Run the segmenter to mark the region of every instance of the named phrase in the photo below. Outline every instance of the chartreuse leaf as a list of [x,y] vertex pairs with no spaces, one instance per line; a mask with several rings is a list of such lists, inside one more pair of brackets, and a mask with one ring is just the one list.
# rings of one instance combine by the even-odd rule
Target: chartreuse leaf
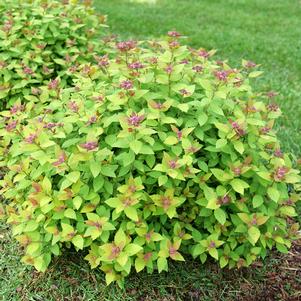
[[256,227],[253,226],[248,229],[248,238],[252,245],[255,245],[258,240],[259,239],[261,234],[259,229]]
[[135,268],[137,273],[141,271],[145,268],[145,261],[141,258],[137,257],[135,261]]
[[233,179],[230,183],[233,189],[237,192],[243,195],[244,194],[244,190],[250,186],[244,181],[240,179],[234,178],[236,179]]
[[260,195],[256,195],[253,197],[252,204],[253,204],[253,208],[257,208],[261,206],[263,204],[264,200],[262,196]]
[[280,198],[280,192],[274,187],[269,187],[267,191],[268,195],[274,202],[278,202]]
[[133,140],[135,141],[130,142],[130,144],[129,144],[131,149],[135,154],[139,154],[140,151],[143,145],[143,143],[142,142],[138,140]]
[[219,208],[218,208],[214,210],[214,215],[216,219],[217,219],[219,223],[223,225],[226,221],[226,215],[223,209]]
[[128,256],[132,256],[136,254],[142,250],[142,247],[136,244],[132,243],[128,245],[127,245],[124,250],[127,254]]
[[218,260],[218,256],[219,258],[218,253],[218,252],[216,248],[210,248],[208,252],[209,252],[209,253],[214,259]]
[[234,177],[231,174],[227,173],[224,171],[220,169],[214,168],[212,168],[211,171],[216,178],[220,181],[222,182],[227,181],[232,179]]
[[198,122],[200,126],[202,126],[207,122],[208,118],[207,114],[206,113],[202,111],[202,112],[199,113],[197,117]]
[[76,236],[72,238],[72,243],[79,249],[83,249],[84,244],[84,240],[82,236],[80,235],[76,235]]
[[76,210],[78,210],[81,206],[83,201],[81,197],[80,196],[76,196],[73,200],[73,205]]
[[164,143],[168,145],[173,145],[178,143],[178,139],[174,136],[169,136],[165,139]]
[[124,210],[125,213],[127,217],[134,221],[138,221],[139,220],[138,216],[137,211],[134,207],[126,207]]
[[159,257],[157,261],[158,272],[161,273],[163,271],[168,271],[168,266],[167,259],[164,257]]
[[64,215],[66,217],[71,219],[75,219],[77,218],[76,215],[75,211],[73,209],[69,208],[65,210]]
[[70,173],[65,175],[66,179],[70,181],[71,183],[75,183],[79,180],[80,176],[80,172],[78,171],[74,171]]
[[101,170],[101,165],[100,163],[93,160],[94,161],[91,161],[89,166],[92,174],[95,179],[99,174]]

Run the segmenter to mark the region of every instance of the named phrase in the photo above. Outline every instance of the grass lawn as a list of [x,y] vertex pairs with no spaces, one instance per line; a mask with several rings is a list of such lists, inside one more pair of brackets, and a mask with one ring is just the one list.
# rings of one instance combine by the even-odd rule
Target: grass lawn
[[[279,132],[284,150],[292,150],[297,156],[301,156],[301,1],[294,0],[157,0],[156,4],[139,3],[125,0],[95,0],[98,10],[108,15],[111,32],[120,34],[122,38],[146,39],[150,37],[159,37],[168,31],[174,29],[188,36],[186,43],[192,46],[218,49],[217,59],[229,59],[233,67],[240,63],[242,58],[249,59],[261,65],[266,74],[257,83],[257,88],[266,91],[273,90],[279,92],[278,101],[285,115],[279,123]],[[0,223],[0,300],[7,301],[18,300],[69,301],[89,300],[125,301],[129,300],[150,301],[196,301],[233,300],[252,301],[301,300],[301,241],[297,242],[288,255],[271,254],[264,263],[256,263],[252,268],[233,271],[219,270],[216,264],[210,263],[204,265],[189,261],[184,264],[172,264],[169,273],[148,275],[144,273],[131,275],[126,281],[127,290],[121,291],[115,286],[106,287],[102,274],[98,271],[91,271],[88,264],[82,259],[83,255],[70,251],[65,255],[57,259],[45,274],[36,273],[33,269],[23,266],[19,261],[22,252],[11,238],[7,226]]]

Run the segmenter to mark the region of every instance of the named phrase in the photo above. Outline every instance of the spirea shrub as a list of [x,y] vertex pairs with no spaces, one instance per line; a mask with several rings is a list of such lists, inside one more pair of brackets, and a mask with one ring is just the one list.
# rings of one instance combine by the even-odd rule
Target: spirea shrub
[[60,77],[64,82],[68,82],[79,65],[89,62],[100,44],[98,38],[102,30],[105,17],[95,13],[88,1],[83,2],[73,1],[60,1],[26,0],[22,1],[6,0],[0,2],[0,94],[1,108],[5,108],[7,101],[11,106],[19,97],[28,98],[32,89],[37,94],[39,85],[48,80]]
[[23,247],[25,254],[22,261],[44,272],[54,256],[60,255],[65,246],[87,251],[86,258],[93,268],[99,268],[105,272],[107,284],[116,281],[121,285],[124,278],[134,269],[139,272],[145,269],[149,272],[168,270],[168,260],[182,261],[190,256],[204,263],[208,257],[217,260],[221,267],[236,267],[249,266],[258,257],[265,258],[268,249],[275,247],[281,252],[287,252],[298,232],[298,225],[292,221],[296,214],[295,205],[299,198],[293,191],[293,186],[301,180],[288,155],[282,152],[273,127],[275,119],[281,114],[273,99],[274,94],[254,93],[249,82],[261,73],[253,62],[243,62],[241,69],[232,69],[224,62],[211,60],[212,52],[187,48],[180,44],[180,34],[170,31],[167,41],[143,43],[132,41],[117,42],[106,38],[107,54],[75,73],[74,87],[62,88],[59,82],[55,87],[41,86],[39,95],[33,95],[25,101],[17,101],[11,109],[1,113],[1,164],[7,171],[1,183],[1,192],[6,201],[5,210],[14,235]]

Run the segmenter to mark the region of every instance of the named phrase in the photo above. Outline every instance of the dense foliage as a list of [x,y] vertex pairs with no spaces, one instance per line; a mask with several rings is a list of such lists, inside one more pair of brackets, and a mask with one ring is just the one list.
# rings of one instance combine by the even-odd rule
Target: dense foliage
[[54,79],[58,76],[65,81],[69,80],[79,65],[89,62],[94,54],[95,48],[99,47],[99,35],[105,20],[104,16],[95,14],[88,1],[82,4],[80,3],[64,1],[32,1],[28,0],[22,1],[9,0],[0,2],[0,96],[2,109],[8,100],[12,105],[18,97],[27,98],[32,90],[46,80]]
[[168,270],[168,259],[184,260],[183,255],[190,255],[205,262],[208,256],[218,261],[221,267],[235,267],[248,266],[259,256],[263,258],[274,245],[280,252],[286,252],[297,235],[298,227],[291,218],[296,215],[295,204],[300,197],[294,193],[293,184],[300,182],[298,171],[294,169],[289,155],[282,152],[273,127],[274,121],[280,114],[279,108],[273,101],[273,94],[253,93],[249,81],[261,74],[255,63],[244,61],[240,69],[231,69],[226,62],[215,61],[210,58],[214,53],[190,48],[180,45],[181,37],[177,32],[169,32],[167,40],[158,42],[117,41],[112,37],[105,39],[106,54],[98,54],[90,63],[79,66],[73,73],[74,86],[67,86],[55,77],[49,83],[41,82],[37,93],[29,92],[28,97],[17,99],[9,110],[1,112],[1,166],[6,172],[1,183],[1,192],[6,201],[5,209],[14,234],[25,250],[24,262],[33,265],[40,271],[45,271],[53,256],[61,253],[64,247],[73,247],[89,251],[86,257],[92,268],[100,267],[106,274],[107,284],[117,280],[120,285],[133,266],[137,272],[145,269],[149,272]]

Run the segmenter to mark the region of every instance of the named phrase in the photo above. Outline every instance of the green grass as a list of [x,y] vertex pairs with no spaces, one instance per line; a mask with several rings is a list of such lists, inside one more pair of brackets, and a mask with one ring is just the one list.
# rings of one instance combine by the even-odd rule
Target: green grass
[[[119,33],[122,39],[128,38],[143,39],[162,36],[169,30],[175,29],[188,36],[186,43],[192,46],[218,49],[217,58],[228,59],[233,67],[240,64],[242,57],[262,65],[265,75],[257,84],[257,88],[265,91],[274,90],[280,93],[278,100],[285,115],[279,123],[279,133],[284,150],[291,150],[297,155],[301,155],[301,26],[301,4],[299,0],[159,0],[155,4],[136,3],[123,0],[95,0],[98,10],[109,15],[110,32]],[[100,270],[91,271],[87,263],[83,260],[84,254],[79,255],[71,250],[56,260],[45,274],[36,273],[33,269],[23,266],[19,261],[22,253],[5,225],[0,224],[0,300],[7,301],[21,300],[70,301],[88,300],[125,301],[174,301],[178,300],[189,301],[239,300],[250,301],[301,300],[301,262],[295,262],[301,247],[297,245],[289,255],[283,256],[272,254],[262,265],[258,263],[249,269],[229,271],[220,271],[216,264],[209,263],[205,265],[190,261],[184,264],[172,264],[169,273],[147,275],[146,273],[132,274],[126,282],[127,289],[123,291],[114,286],[106,287]]]

